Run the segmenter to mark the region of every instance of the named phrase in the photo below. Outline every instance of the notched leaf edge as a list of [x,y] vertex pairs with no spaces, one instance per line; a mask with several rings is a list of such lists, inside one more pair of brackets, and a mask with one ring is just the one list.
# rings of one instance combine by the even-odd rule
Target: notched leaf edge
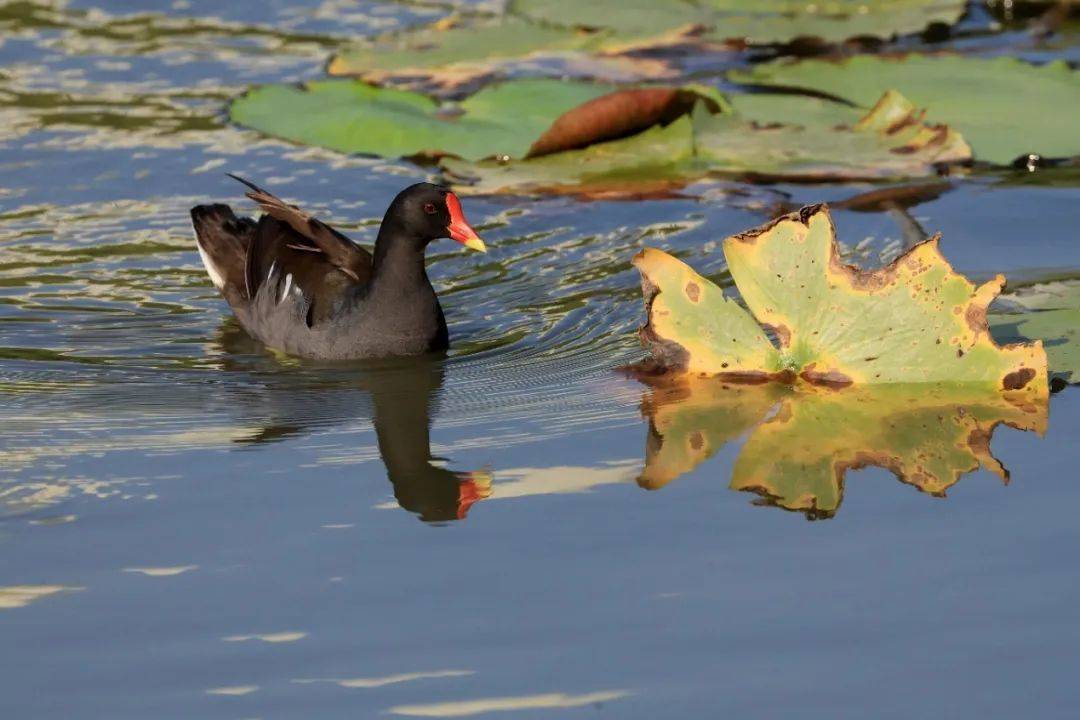
[[[989,306],[1005,288],[1005,277],[1000,275],[978,286],[954,270],[940,249],[940,232],[915,245],[881,268],[866,270],[844,262],[840,257],[835,228],[826,203],[803,206],[797,211],[780,216],[758,227],[730,236],[727,241],[752,245],[781,224],[794,222],[808,228],[812,219],[822,213],[830,231],[828,270],[844,279],[854,291],[872,292],[894,283],[903,265],[920,262],[918,255],[930,252],[947,273],[960,278],[971,288],[964,314],[965,321],[972,333],[972,344],[982,339],[995,349],[1003,352],[1029,350],[1042,359],[1041,367],[1046,368],[1045,355],[1041,341],[998,345],[991,335],[987,318]],[[633,263],[641,273],[647,321],[638,330],[639,340],[651,350],[651,357],[633,367],[647,369],[650,376],[685,373],[689,365],[689,351],[678,342],[661,336],[653,326],[653,303],[662,290],[650,280],[641,265],[643,251],[635,256]],[[786,367],[776,372],[763,368],[760,372],[716,373],[711,375],[729,381],[758,383],[774,381],[790,384],[800,378],[812,385],[836,389],[856,384],[853,378],[836,369],[819,370],[813,361],[803,367]],[[1020,366],[1002,376],[999,391],[1009,394],[1027,387],[1039,374],[1038,369],[1021,362]],[[782,350],[790,344],[790,331],[786,326],[762,324]],[[704,378],[708,373],[697,373]]]

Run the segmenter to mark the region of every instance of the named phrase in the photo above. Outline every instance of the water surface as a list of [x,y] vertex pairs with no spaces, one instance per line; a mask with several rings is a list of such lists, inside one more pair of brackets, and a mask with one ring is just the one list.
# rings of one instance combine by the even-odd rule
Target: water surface
[[[326,56],[346,39],[440,16],[438,8],[363,2],[175,3],[158,13],[120,1],[0,3],[0,412],[0,708],[6,718],[250,718],[418,716],[593,717],[1066,718],[1077,704],[1079,488],[1075,482],[1080,401],[1073,387],[1052,397],[1045,436],[1000,426],[990,444],[1011,482],[979,469],[937,498],[878,468],[852,469],[831,512],[787,511],[757,494],[728,489],[751,427],[654,491],[640,478],[656,438],[648,416],[654,391],[612,369],[639,356],[640,290],[628,259],[645,244],[666,248],[728,285],[718,241],[801,202],[842,201],[870,187],[701,185],[661,200],[583,203],[573,199],[468,199],[465,208],[492,248],[484,258],[433,245],[429,264],[456,343],[448,358],[325,367],[274,357],[244,338],[204,274],[191,240],[186,210],[197,202],[240,197],[224,170],[252,177],[370,243],[386,204],[403,185],[428,177],[421,167],[291,146],[225,124],[222,103],[251,84],[319,78]],[[944,232],[946,254],[960,270],[980,279],[1004,270],[1016,283],[1080,273],[1075,187],[1032,182],[1018,172],[972,176],[909,212],[925,230]],[[906,240],[895,215],[838,209],[834,216],[852,259],[871,265],[894,255]],[[1060,37],[1028,51],[1037,60],[1076,52]]]

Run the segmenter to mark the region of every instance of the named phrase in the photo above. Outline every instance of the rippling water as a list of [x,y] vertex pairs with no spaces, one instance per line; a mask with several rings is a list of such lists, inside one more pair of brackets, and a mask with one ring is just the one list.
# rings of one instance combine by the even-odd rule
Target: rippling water
[[[469,199],[465,208],[492,250],[482,258],[441,243],[429,253],[430,273],[443,298],[454,345],[447,358],[323,367],[268,355],[244,337],[206,277],[192,243],[187,209],[210,198],[248,207],[225,170],[251,177],[365,242],[372,242],[384,208],[402,186],[427,177],[422,167],[295,147],[226,125],[222,103],[252,84],[318,78],[327,56],[347,39],[441,16],[438,7],[339,0],[228,4],[182,0],[149,12],[141,2],[0,2],[0,545],[1,709],[5,717],[375,717],[381,713],[449,717],[486,713],[557,717],[783,717],[1068,717],[1076,702],[1077,576],[1074,566],[1078,402],[1072,387],[1053,398],[1046,437],[1001,428],[992,448],[1012,474],[1008,487],[984,470],[949,488],[947,501],[904,487],[882,470],[853,471],[838,512],[802,514],[749,506],[756,497],[726,489],[741,443],[705,447],[690,433],[687,462],[659,493],[643,491],[645,459],[659,453],[655,392],[613,371],[639,356],[640,289],[629,259],[644,244],[665,247],[726,285],[718,241],[798,203],[851,198],[869,187],[700,185],[663,198],[585,203],[572,199]],[[1075,188],[1036,185],[1006,173],[972,178],[911,211],[923,228],[944,232],[946,252],[960,269],[978,278],[1004,269],[1018,281],[1080,272]],[[904,226],[891,214],[838,210],[835,217],[852,259],[874,264],[902,247]],[[1073,46],[1059,39],[1031,54],[1072,57]],[[746,436],[724,424],[706,438]],[[751,400],[716,421],[750,412]]]

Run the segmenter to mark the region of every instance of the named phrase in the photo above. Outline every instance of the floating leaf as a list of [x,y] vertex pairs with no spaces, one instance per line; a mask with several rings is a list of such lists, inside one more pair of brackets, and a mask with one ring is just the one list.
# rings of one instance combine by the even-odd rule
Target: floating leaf
[[767,504],[802,512],[813,518],[833,516],[841,504],[847,471],[872,466],[890,470],[900,481],[940,497],[965,474],[983,468],[1007,481],[1009,472],[989,452],[993,429],[1003,423],[1021,430],[1044,433],[1047,421],[1047,400],[963,386],[886,385],[868,386],[838,392],[810,389],[786,390],[772,386],[733,386],[711,379],[686,378],[675,385],[651,390],[641,405],[650,423],[645,466],[638,483],[651,489],[664,485],[712,456],[723,444],[738,437],[755,426],[735,462],[730,488],[760,494]]
[[700,295],[718,307],[695,306],[685,321],[659,315],[658,311],[678,306],[671,303],[686,289],[672,264],[680,262],[656,250],[641,253],[634,261],[644,279],[648,319],[640,334],[671,372],[737,378],[746,376],[784,380],[799,378],[811,384],[831,386],[932,383],[968,384],[1041,398],[1047,395],[1046,358],[1040,342],[1000,347],[990,338],[985,312],[1004,284],[1002,275],[978,287],[952,269],[939,251],[937,237],[919,244],[886,267],[866,272],[841,262],[831,219],[825,206],[812,206],[724,241],[724,251],[732,277],[752,314],[777,340],[771,352],[758,346],[750,359],[758,364],[754,368],[732,350],[741,346],[742,338],[719,335],[714,328],[696,320],[711,311],[728,317],[736,311],[715,286],[702,289]]
[[356,76],[375,83],[420,82],[451,90],[485,79],[523,71],[553,75],[578,75],[614,81],[661,78],[675,73],[674,57],[664,59],[627,56],[631,52],[691,44],[699,50],[736,44],[786,44],[796,40],[811,39],[831,43],[857,37],[888,38],[921,30],[934,23],[952,24],[962,16],[965,0],[831,0],[825,3],[802,0],[774,0],[764,3],[753,0],[598,0],[514,0],[508,3],[504,14],[455,14],[432,24],[389,34],[370,40],[333,58],[328,68],[330,74]]
[[636,49],[676,44],[686,38],[681,30],[653,31],[647,36],[620,37],[612,31],[584,32],[570,28],[541,25],[510,17],[489,19],[474,19],[458,24],[437,24],[380,37],[334,57],[328,67],[329,74],[355,76],[374,83],[417,81],[450,90],[531,64],[535,67],[547,62],[560,70],[557,74],[582,75],[612,81],[667,77],[672,71],[670,65],[660,60],[626,57],[619,54]]
[[894,88],[918,106],[929,108],[933,118],[958,130],[973,147],[976,159],[1003,165],[1032,153],[1047,157],[1080,156],[1080,137],[1065,119],[1080,114],[1080,76],[1062,60],[1038,67],[1007,56],[991,59],[955,56],[931,56],[914,54],[896,57],[857,56],[846,60],[782,60],[756,65],[749,70],[732,73],[732,79],[745,83],[822,92],[868,107],[886,90]]
[[1051,372],[1069,382],[1080,382],[1080,280],[1072,279],[1029,286],[1003,297],[1012,307],[1028,311],[1021,313],[996,313],[990,316],[990,322],[994,337],[1001,341],[1041,340],[1045,346]]
[[550,128],[559,115],[591,99],[612,91],[613,87],[583,83],[566,83],[554,80],[523,80],[486,87],[457,105],[449,108],[423,95],[403,90],[380,88],[349,80],[314,81],[305,85],[271,85],[258,88],[235,100],[230,109],[232,121],[272,135],[345,152],[377,154],[388,157],[453,154],[459,157],[475,159],[492,156],[524,157],[532,143]]
[[661,32],[683,31],[688,33],[691,28],[703,29],[712,26],[717,20],[717,14],[706,6],[687,0],[595,0],[591,2],[580,2],[576,0],[512,0],[508,4],[508,12],[545,26],[554,26],[609,30],[625,38],[644,37]]
[[654,361],[663,367],[677,367],[687,373],[722,374],[730,378],[763,380],[780,370],[779,355],[761,328],[749,314],[717,286],[677,259],[659,250],[645,247],[632,261],[640,272],[646,311],[651,321],[640,330],[641,339],[650,346]]
[[829,42],[838,42],[851,38],[887,39],[900,35],[920,32],[933,24],[953,25],[963,15],[966,3],[960,0],[826,0],[704,0],[704,5],[724,12],[711,36],[728,39],[741,39],[751,44],[784,44],[800,38],[813,38]]
[[[860,113],[840,104],[816,98],[771,95],[752,100],[740,95],[723,103],[736,112],[711,112],[700,102],[693,112],[664,127],[655,126],[642,134],[573,151],[508,163],[500,159],[468,164],[448,156],[441,164],[451,177],[469,185],[466,190],[477,193],[579,190],[584,187],[626,185],[636,180],[688,180],[715,174],[749,176],[757,178],[815,180],[901,178],[936,175],[938,166],[970,160],[970,149],[961,137],[946,126],[925,124],[919,111],[898,93],[887,92],[868,113]],[[787,123],[761,123],[755,115],[775,101]]]

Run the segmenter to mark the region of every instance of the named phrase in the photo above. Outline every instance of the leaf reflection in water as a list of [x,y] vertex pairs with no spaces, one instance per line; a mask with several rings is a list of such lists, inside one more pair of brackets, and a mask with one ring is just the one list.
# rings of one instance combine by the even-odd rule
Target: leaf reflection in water
[[638,482],[643,487],[656,490],[699,465],[728,442],[750,432],[733,469],[730,488],[760,494],[760,504],[804,513],[809,519],[833,517],[841,505],[847,471],[872,466],[888,469],[902,482],[939,498],[964,475],[982,468],[1008,481],[1009,473],[990,451],[991,436],[999,424],[1043,435],[1047,425],[1047,402],[959,386],[929,385],[896,385],[838,390],[792,388],[774,385],[743,386],[706,379],[688,379],[669,384],[654,384],[642,401],[642,412],[649,420],[645,465]]

